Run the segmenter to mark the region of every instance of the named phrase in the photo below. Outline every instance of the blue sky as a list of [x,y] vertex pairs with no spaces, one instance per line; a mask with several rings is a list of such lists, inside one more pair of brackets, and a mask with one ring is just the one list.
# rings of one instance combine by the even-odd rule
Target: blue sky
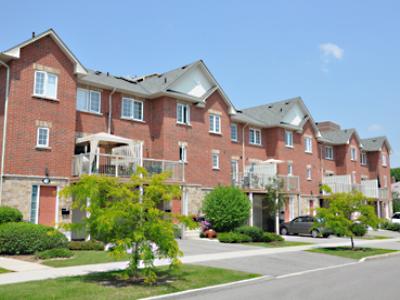
[[338,122],[345,128],[356,127],[362,137],[388,135],[393,148],[392,166],[400,166],[400,37],[400,1],[187,1],[68,1],[58,4],[54,1],[3,1],[0,22],[0,49],[5,49],[30,37],[32,31],[40,32],[53,27],[85,66],[119,75],[137,75],[166,71],[201,58],[205,62],[238,109],[301,95],[317,121],[330,120]]

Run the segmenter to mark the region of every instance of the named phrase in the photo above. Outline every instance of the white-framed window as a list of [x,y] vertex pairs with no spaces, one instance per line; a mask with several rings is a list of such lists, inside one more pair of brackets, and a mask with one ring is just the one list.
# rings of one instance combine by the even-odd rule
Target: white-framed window
[[122,98],[121,111],[121,117],[124,118],[139,121],[143,121],[144,115],[144,105],[143,101],[139,101],[134,99],[124,97]]
[[236,186],[239,182],[239,163],[238,159],[231,159],[231,171],[232,185]]
[[288,175],[291,176],[293,175],[293,165],[290,161],[290,163],[288,163]]
[[355,147],[351,147],[350,149],[351,159],[352,161],[356,161],[357,159],[357,149]]
[[221,169],[220,168],[219,153],[219,152],[214,151],[213,153],[212,151],[212,169],[217,170]]
[[182,162],[187,162],[187,147],[186,143],[179,143],[179,160]]
[[305,137],[304,140],[305,152],[308,153],[312,153],[312,143],[313,141],[311,137]]
[[89,112],[100,113],[101,109],[101,94],[100,92],[86,89],[78,88],[77,91],[77,110],[82,111]]
[[38,127],[37,130],[37,141],[36,146],[44,148],[49,146],[49,128],[43,127]]
[[209,132],[214,133],[221,133],[221,116],[217,114],[211,113],[209,115]]
[[286,147],[294,148],[293,147],[293,132],[291,131],[285,130],[285,143]]
[[261,145],[261,131],[260,129],[250,128],[249,131],[249,143],[253,145]]
[[238,140],[238,128],[237,124],[233,123],[231,125],[231,141],[237,142]]
[[58,77],[56,74],[43,71],[35,71],[34,82],[34,94],[35,96],[44,97],[52,99],[57,99],[57,95]]
[[189,125],[190,123],[190,108],[188,104],[181,103],[177,103],[177,123]]
[[382,153],[381,157],[382,161],[382,166],[386,167],[387,165],[387,157],[385,153]]
[[367,165],[367,153],[363,151],[362,151],[360,155],[360,159],[361,165],[365,165],[363,166]]
[[307,166],[306,171],[306,176],[307,180],[312,180],[312,168],[311,166]]
[[333,160],[334,158],[334,154],[333,147],[331,146],[325,146],[325,159],[329,160]]

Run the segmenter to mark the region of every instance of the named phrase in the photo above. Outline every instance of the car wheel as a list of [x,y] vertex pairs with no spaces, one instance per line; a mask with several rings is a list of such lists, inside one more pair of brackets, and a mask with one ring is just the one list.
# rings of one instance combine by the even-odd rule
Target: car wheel
[[280,233],[281,231],[281,235],[287,235],[288,234],[288,230],[284,227],[285,228],[281,228]]
[[324,233],[323,238],[329,238],[330,234],[325,234]]
[[316,230],[312,230],[311,233],[312,238],[318,238],[319,234],[320,233]]

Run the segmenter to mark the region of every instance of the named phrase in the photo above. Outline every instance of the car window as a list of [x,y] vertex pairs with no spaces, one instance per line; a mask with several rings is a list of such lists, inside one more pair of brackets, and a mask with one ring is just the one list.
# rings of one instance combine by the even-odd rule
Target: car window
[[299,219],[298,217],[294,219],[293,218],[292,222],[299,222],[300,217]]
[[311,217],[307,217],[305,221],[305,222],[309,222],[313,223],[314,221],[315,220]]

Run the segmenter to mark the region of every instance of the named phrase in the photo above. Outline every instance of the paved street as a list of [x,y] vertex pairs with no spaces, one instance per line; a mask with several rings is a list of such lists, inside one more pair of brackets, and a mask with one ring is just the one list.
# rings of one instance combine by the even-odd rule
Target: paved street
[[221,300],[248,299],[277,299],[281,300],[301,299],[314,300],[359,299],[367,300],[384,299],[399,299],[398,281],[400,277],[400,256],[393,256],[395,257],[368,261],[330,269],[313,272],[306,274],[289,277],[281,279],[266,279],[234,286],[207,291],[201,291],[201,293],[193,295],[184,295],[180,297],[174,297],[174,299],[189,299],[193,300],[200,299],[217,299]]

